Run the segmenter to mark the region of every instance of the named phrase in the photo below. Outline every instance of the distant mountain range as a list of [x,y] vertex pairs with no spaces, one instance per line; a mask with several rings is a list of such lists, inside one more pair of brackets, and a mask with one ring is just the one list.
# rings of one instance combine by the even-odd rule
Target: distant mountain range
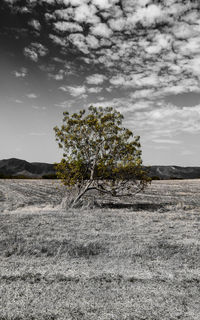
[[200,167],[189,167],[171,166],[151,166],[149,169],[149,176],[150,176],[155,179],[200,179]]
[[[8,159],[0,160],[0,178],[12,177],[31,178],[55,178],[55,170],[53,164],[36,162],[29,163],[27,161],[14,158]],[[148,168],[150,176],[154,179],[195,179],[200,178],[200,167],[191,167],[169,166],[152,166]]]
[[55,175],[54,165],[52,164],[36,162],[30,163],[24,160],[13,158],[9,159],[0,160],[0,176],[1,178],[6,177],[18,177],[35,178],[50,177],[54,175]]

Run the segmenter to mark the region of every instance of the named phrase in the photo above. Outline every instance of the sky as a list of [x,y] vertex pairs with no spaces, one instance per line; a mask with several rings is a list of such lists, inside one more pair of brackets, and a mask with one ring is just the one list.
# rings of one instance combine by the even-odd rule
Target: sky
[[61,159],[62,155],[56,143],[53,127],[62,123],[63,111],[76,112],[91,105],[104,107],[112,106],[124,115],[123,125],[133,131],[134,135],[140,135],[143,163],[147,165],[165,165],[200,166],[200,0],[1,0],[0,11],[0,153],[0,159],[18,158],[33,162],[45,162],[52,163]]

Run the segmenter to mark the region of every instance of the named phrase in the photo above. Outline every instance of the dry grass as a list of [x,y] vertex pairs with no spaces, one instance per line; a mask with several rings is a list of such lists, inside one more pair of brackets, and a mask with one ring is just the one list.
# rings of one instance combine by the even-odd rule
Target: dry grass
[[[125,201],[126,205],[119,203],[110,208],[111,199],[100,199],[104,205],[103,209],[87,210],[70,210],[65,212],[59,208],[63,191],[58,191],[53,184],[50,196],[51,185],[49,181],[41,182],[3,182],[0,185],[1,200],[3,211],[0,216],[0,320],[68,319],[101,320],[199,320],[200,308],[200,238],[199,233],[200,209],[200,181],[155,181],[144,194]],[[17,199],[21,199],[21,207],[17,205]],[[19,209],[10,212],[9,208]]]

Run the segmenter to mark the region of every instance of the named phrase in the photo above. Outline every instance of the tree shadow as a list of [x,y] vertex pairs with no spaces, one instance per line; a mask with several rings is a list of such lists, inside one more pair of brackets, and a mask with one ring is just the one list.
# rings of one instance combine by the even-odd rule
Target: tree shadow
[[113,202],[104,202],[106,203],[101,203],[101,207],[103,208],[120,209],[131,209],[136,211],[141,210],[153,211],[162,210],[168,210],[167,207],[172,203],[167,202],[161,203],[131,203],[117,202],[119,203]]

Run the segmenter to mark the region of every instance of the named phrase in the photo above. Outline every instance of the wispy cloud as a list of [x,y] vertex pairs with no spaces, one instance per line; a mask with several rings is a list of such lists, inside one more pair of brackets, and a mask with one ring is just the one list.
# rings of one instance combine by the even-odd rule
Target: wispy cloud
[[86,93],[86,89],[85,86],[75,86],[77,87],[70,86],[66,86],[64,87],[60,87],[60,91],[61,90],[65,92],[68,92],[71,96],[76,97],[81,96]]
[[30,26],[34,28],[33,29],[37,30],[35,31],[40,31],[41,29],[41,25],[39,21],[34,19],[32,19],[29,23]]
[[63,32],[67,32],[66,31],[71,33],[75,32],[79,32],[83,31],[83,29],[79,24],[71,22],[63,21],[59,21],[54,23],[55,30]]
[[18,104],[24,103],[22,102],[24,101],[17,99],[13,101]]
[[13,71],[14,76],[17,78],[25,78],[27,76],[28,72],[27,68],[21,67],[23,68],[21,68],[18,70]]
[[101,74],[94,74],[92,75],[91,75],[86,78],[86,82],[89,84],[94,85],[98,85],[103,83],[106,78],[106,76]]
[[33,93],[28,93],[30,94],[26,94],[26,97],[32,99],[36,99],[38,96],[37,95]]
[[47,55],[48,54],[48,50],[45,46],[40,43],[31,43],[29,46],[24,48],[24,55],[30,59],[31,60],[35,62],[37,62],[39,59],[39,57],[43,57]]
[[163,144],[161,145],[165,144],[163,145],[168,144],[173,144],[171,145],[176,144],[178,145],[182,143],[180,140],[168,139],[162,139],[156,138],[158,139],[153,139],[152,142],[154,143]]

